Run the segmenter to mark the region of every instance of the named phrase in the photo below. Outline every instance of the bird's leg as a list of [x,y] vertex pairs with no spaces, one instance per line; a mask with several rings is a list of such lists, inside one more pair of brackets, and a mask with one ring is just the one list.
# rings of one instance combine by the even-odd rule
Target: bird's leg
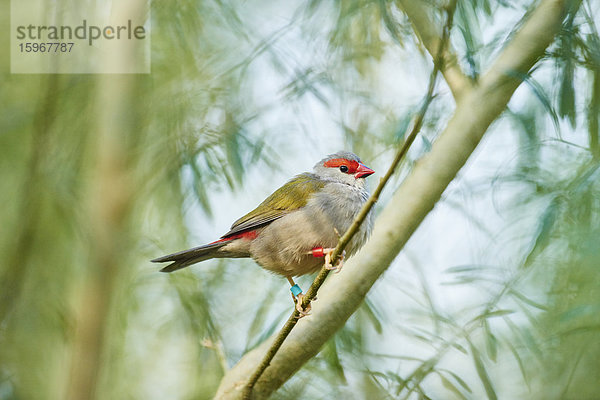
[[290,290],[292,294],[293,299],[296,305],[296,309],[299,313],[299,318],[303,317],[310,314],[311,308],[310,302],[304,310],[302,307],[302,303],[304,296],[300,287],[296,284],[291,276],[287,276],[287,279],[291,286]]
[[335,249],[331,248],[315,247],[311,251],[307,253],[315,257],[325,257],[325,268],[329,270],[335,270],[336,274],[340,272],[343,266],[343,261],[346,253],[345,250],[341,254],[338,259],[335,266],[332,266],[331,261],[331,255]]

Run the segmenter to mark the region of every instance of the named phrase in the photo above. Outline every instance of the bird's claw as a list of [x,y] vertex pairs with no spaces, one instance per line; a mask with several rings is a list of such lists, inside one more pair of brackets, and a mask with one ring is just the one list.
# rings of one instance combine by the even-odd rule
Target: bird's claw
[[343,266],[343,261],[346,253],[345,250],[342,253],[338,258],[338,259],[335,266],[331,264],[331,254],[333,253],[334,249],[324,249],[325,259],[325,268],[329,270],[333,270],[335,273],[339,273],[341,270]]
[[299,314],[298,318],[301,318],[310,315],[311,309],[312,308],[310,303],[306,306],[306,310],[302,308],[302,304],[304,296],[304,294],[300,293],[295,297],[295,301],[296,305],[295,307]]

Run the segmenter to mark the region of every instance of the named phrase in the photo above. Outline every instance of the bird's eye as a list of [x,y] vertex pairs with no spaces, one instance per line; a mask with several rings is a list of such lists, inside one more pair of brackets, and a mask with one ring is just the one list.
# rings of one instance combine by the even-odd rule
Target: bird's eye
[[343,165],[339,167],[340,171],[344,173],[347,173],[349,169],[348,170],[348,166],[344,165]]

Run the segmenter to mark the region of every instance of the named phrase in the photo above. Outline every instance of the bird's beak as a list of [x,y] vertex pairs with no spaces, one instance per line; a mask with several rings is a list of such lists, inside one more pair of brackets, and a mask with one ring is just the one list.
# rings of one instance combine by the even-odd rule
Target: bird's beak
[[356,179],[366,177],[374,173],[376,171],[374,171],[363,164],[359,162],[359,165],[354,175]]

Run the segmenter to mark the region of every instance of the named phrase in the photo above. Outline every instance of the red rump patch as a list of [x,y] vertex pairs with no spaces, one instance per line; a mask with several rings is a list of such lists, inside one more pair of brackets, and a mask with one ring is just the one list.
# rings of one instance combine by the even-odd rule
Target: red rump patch
[[236,239],[240,239],[242,238],[247,240],[251,240],[255,239],[258,235],[258,231],[245,231],[247,232],[243,232],[229,236],[226,237],[213,242],[211,244],[222,242],[229,241]]
[[338,168],[343,165],[348,167],[348,174],[354,174],[358,168],[359,167],[359,163],[357,161],[340,158],[336,158],[338,159],[334,159],[326,161],[323,165],[326,167],[334,168]]

